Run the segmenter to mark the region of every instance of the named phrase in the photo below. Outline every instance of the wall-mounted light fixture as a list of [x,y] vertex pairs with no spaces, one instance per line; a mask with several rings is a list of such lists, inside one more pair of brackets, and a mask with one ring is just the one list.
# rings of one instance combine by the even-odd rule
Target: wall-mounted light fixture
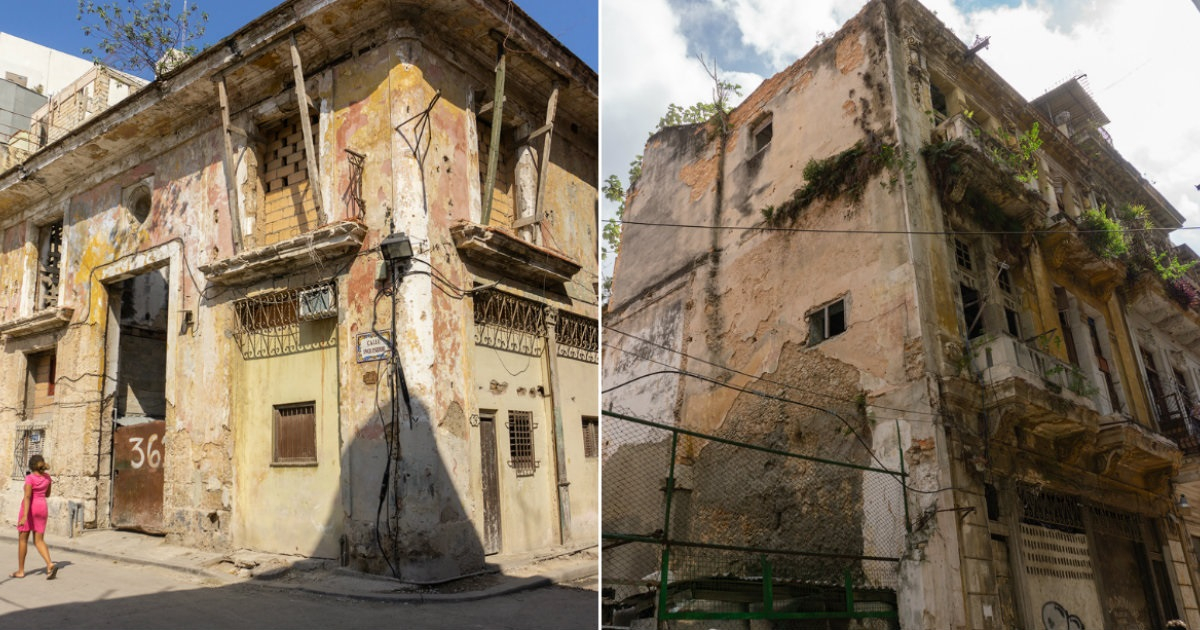
[[404,232],[390,234],[382,240],[379,247],[384,260],[390,262],[404,262],[413,257],[413,248],[410,240]]
[[1184,509],[1190,509],[1190,504],[1186,496],[1186,495],[1181,494],[1178,499],[1177,504],[1179,508]]

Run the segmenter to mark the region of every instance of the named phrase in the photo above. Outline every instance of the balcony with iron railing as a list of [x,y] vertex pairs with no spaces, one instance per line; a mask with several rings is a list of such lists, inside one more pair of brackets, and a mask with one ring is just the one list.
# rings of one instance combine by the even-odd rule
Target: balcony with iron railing
[[1152,402],[1157,417],[1160,433],[1175,443],[1186,456],[1200,454],[1200,407],[1182,388],[1174,387],[1160,396],[1152,396]]

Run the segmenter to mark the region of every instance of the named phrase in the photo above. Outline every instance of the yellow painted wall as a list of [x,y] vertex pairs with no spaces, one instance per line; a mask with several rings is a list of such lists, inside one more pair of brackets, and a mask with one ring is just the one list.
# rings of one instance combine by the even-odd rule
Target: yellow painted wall
[[[235,502],[233,530],[233,546],[269,552],[337,558],[343,518],[338,489],[341,469],[338,424],[337,346],[280,356],[243,361],[234,418],[235,470]],[[317,466],[271,466],[273,405],[316,400]],[[302,337],[311,334],[313,338],[330,339],[336,335],[335,319],[300,324]]]
[[[502,553],[516,553],[558,544],[558,515],[556,502],[554,449],[550,397],[537,393],[539,385],[549,394],[544,356],[537,357],[478,346],[475,350],[475,370],[479,410],[485,411],[495,410],[496,444],[501,511]],[[534,453],[539,464],[533,476],[519,477],[509,463],[510,440],[507,424],[509,410],[532,411]],[[481,531],[483,519],[481,499],[476,519]],[[479,470],[479,450],[477,446],[472,450],[476,459],[474,469]],[[478,444],[478,427],[471,438]],[[494,379],[499,387],[491,386]]]
[[572,539],[582,542],[596,540],[598,535],[599,511],[599,457],[585,458],[582,425],[582,416],[598,417],[600,404],[598,390],[598,364],[559,357],[558,364],[562,395],[560,399],[563,420],[572,518]]

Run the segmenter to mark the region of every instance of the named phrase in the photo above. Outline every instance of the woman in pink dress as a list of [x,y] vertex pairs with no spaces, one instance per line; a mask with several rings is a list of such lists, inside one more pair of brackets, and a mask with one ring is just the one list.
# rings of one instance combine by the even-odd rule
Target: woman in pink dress
[[24,564],[27,552],[29,534],[33,531],[35,547],[47,565],[47,579],[55,579],[58,567],[52,563],[48,549],[44,541],[44,534],[48,515],[46,499],[51,493],[52,480],[47,472],[48,466],[41,455],[33,455],[29,462],[30,473],[25,477],[24,492],[18,523],[19,540],[18,549],[18,570],[9,576],[15,578],[25,578]]

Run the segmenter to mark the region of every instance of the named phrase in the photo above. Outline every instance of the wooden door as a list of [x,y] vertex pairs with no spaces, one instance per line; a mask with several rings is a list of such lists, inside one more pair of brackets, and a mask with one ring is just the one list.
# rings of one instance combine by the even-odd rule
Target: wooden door
[[486,414],[480,413],[481,466],[484,526],[484,547],[485,555],[499,553],[502,546],[502,538],[500,506],[499,472],[496,442],[495,419],[494,414]]

